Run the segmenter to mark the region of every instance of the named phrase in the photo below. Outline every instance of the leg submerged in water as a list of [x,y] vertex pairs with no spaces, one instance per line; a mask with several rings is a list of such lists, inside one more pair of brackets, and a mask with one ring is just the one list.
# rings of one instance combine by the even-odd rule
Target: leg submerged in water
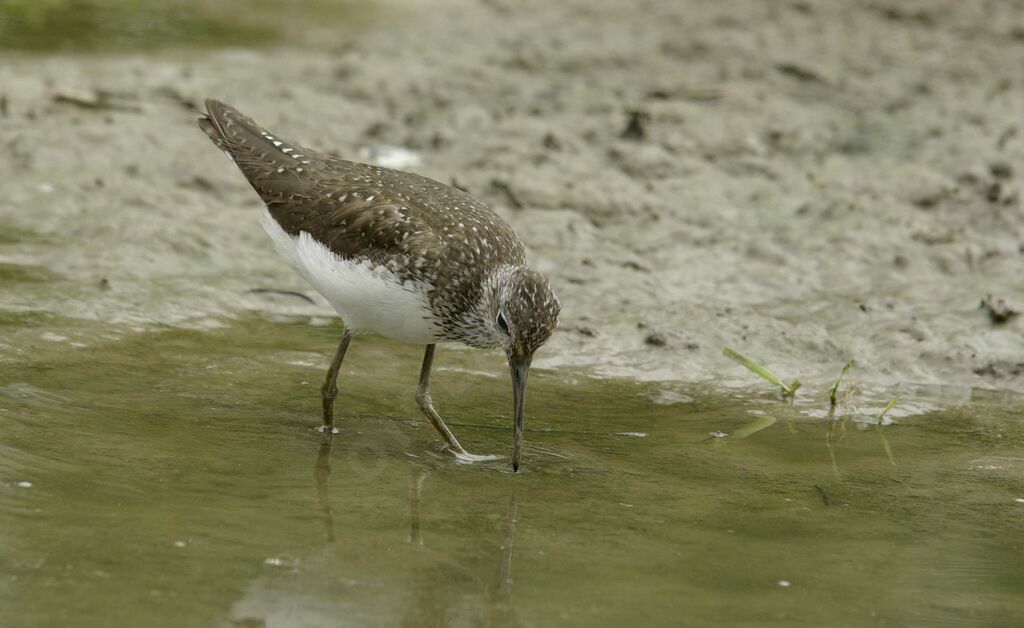
[[432,367],[435,345],[430,343],[426,348],[420,375],[420,380],[416,395],[416,400],[420,408],[444,439],[451,450],[457,455],[467,453],[433,407],[432,399],[429,390],[429,378]]
[[343,334],[332,362],[327,372],[324,383],[321,388],[323,411],[323,425],[319,428],[321,432],[337,433],[334,423],[333,405],[339,391],[337,384],[338,374],[352,337],[351,333],[347,328]]
[[465,462],[471,462],[495,460],[497,456],[471,454],[464,449],[439,415],[434,408],[429,390],[429,378],[432,367],[435,345],[430,343],[426,348],[420,375],[420,380],[416,395],[416,399],[420,408],[444,439],[452,453],[459,460]]

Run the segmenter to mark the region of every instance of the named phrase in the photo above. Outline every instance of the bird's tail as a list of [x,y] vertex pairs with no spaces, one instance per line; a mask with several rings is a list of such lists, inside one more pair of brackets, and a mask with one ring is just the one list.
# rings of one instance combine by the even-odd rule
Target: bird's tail
[[236,153],[240,153],[273,147],[273,136],[253,120],[236,109],[224,103],[214,99],[205,100],[207,114],[198,120],[199,127],[204,131],[219,148],[226,151],[234,157]]
[[302,172],[308,168],[315,153],[277,138],[250,118],[229,105],[214,99],[207,99],[205,103],[207,114],[198,120],[199,128],[209,136],[215,145],[226,153],[237,165],[252,185],[266,200],[271,193],[281,191],[283,185],[298,181]]

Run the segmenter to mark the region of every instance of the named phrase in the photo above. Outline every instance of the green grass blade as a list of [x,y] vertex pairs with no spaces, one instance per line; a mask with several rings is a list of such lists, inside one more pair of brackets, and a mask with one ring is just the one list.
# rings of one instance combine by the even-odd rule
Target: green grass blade
[[729,348],[725,347],[723,350],[723,354],[733,360],[772,383],[780,388],[784,396],[792,396],[800,386],[800,382],[796,379],[792,384],[788,386],[781,381],[776,375],[765,367]]
[[750,359],[738,353],[730,348],[727,347],[723,349],[723,354],[774,384],[783,388],[785,387],[781,380],[771,371]]
[[830,405],[834,407],[837,405],[837,395],[841,380],[848,370],[850,370],[854,365],[854,360],[849,360],[844,366],[830,391]]
[[899,398],[896,397],[891,400],[879,415],[878,418],[878,422],[880,425],[883,421],[885,416],[897,403]]

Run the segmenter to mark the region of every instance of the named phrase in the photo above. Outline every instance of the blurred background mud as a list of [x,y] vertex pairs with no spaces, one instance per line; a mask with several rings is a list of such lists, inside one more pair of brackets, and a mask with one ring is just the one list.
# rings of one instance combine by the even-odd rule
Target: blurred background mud
[[[0,95],[2,100],[0,308],[10,313],[47,312],[103,324],[104,333],[128,334],[160,325],[204,326],[251,310],[331,315],[329,308],[276,259],[257,222],[258,199],[194,127],[194,107],[210,95],[234,104],[286,138],[350,158],[392,163],[465,188],[494,206],[522,233],[534,264],[550,274],[565,303],[562,330],[544,353],[543,365],[585,365],[604,375],[736,384],[749,377],[720,354],[727,344],[807,381],[826,382],[849,357],[857,360],[861,379],[883,385],[904,382],[1024,389],[1024,336],[1018,319],[996,324],[980,303],[989,293],[1013,307],[1020,297],[1024,228],[1021,200],[1024,22],[1022,2],[502,2],[202,2],[187,0],[165,3],[13,0],[0,7]],[[304,291],[318,304],[257,292],[252,287]],[[10,359],[26,345],[3,339],[0,359]]]

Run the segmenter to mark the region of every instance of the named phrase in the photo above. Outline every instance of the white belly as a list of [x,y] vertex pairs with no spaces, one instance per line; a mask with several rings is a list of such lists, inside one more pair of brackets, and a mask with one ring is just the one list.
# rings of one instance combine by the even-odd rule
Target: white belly
[[273,242],[278,253],[315,289],[328,300],[341,317],[347,328],[356,333],[375,333],[402,341],[419,344],[434,344],[439,337],[423,287],[408,281],[403,284],[396,275],[382,266],[373,267],[367,262],[359,263],[341,258],[303,231],[298,237],[287,234],[264,207],[261,223]]

